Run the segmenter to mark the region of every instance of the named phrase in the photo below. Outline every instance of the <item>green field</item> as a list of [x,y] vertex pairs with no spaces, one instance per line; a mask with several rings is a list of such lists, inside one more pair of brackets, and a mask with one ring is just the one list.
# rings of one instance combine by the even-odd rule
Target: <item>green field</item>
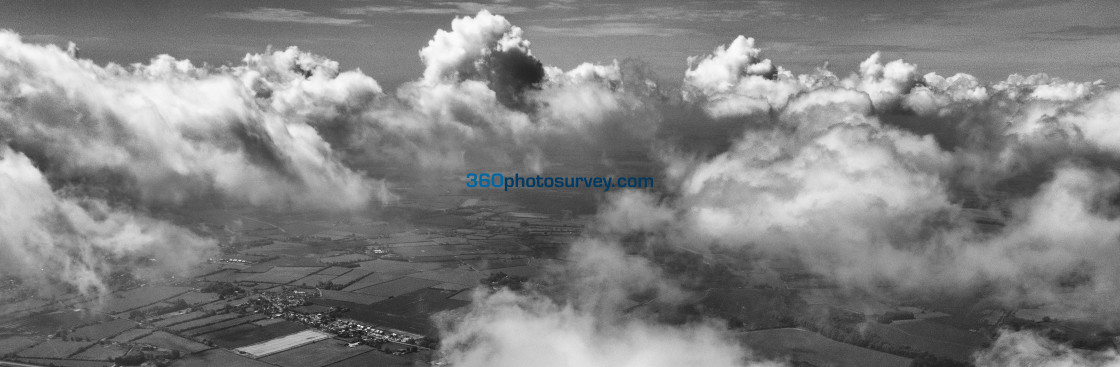
[[65,341],[53,339],[36,345],[33,347],[18,352],[17,355],[21,357],[36,358],[65,358],[73,354],[77,353],[94,344],[94,342],[87,342]]
[[373,366],[382,367],[398,366],[402,367],[407,366],[426,365],[426,363],[416,364],[407,356],[395,356],[374,350],[328,365],[328,367],[369,367]]
[[114,358],[124,356],[129,351],[128,347],[116,345],[94,345],[81,352],[70,357],[71,359],[84,360],[103,360],[108,361]]
[[190,291],[192,289],[185,287],[157,286],[147,286],[123,292],[114,293],[109,300],[105,302],[103,309],[108,313],[113,314],[127,311],[138,308],[164,300]]
[[321,283],[328,282],[337,277],[333,275],[329,275],[315,274],[297,280],[290,283],[290,285],[299,286],[303,286],[314,287]]
[[451,283],[469,286],[475,286],[479,284],[480,280],[488,276],[490,272],[482,272],[458,269],[438,269],[409,275],[409,277],[438,281],[441,283]]
[[165,327],[201,318],[206,317],[207,313],[203,311],[195,311],[193,312],[185,313],[165,318],[165,319],[153,322],[153,325],[159,327]]
[[357,290],[356,292],[361,293],[387,297],[394,297],[419,290],[442,283],[443,282],[430,280],[406,277],[396,279]]
[[387,297],[340,291],[322,290],[322,298],[332,300],[342,301],[368,305],[385,300]]
[[143,328],[136,328],[124,332],[116,336],[111,339],[112,341],[121,342],[127,342],[141,337],[149,334],[154,331],[153,329]]
[[342,290],[344,291],[351,292],[377,284],[383,283],[392,280],[399,278],[407,274],[413,273],[410,271],[399,271],[395,272],[380,272],[372,273],[352,283]]
[[0,339],[0,355],[10,354],[30,347],[38,343],[39,341],[30,337],[16,336]]
[[170,367],[208,367],[212,366],[231,367],[274,367],[268,364],[235,354],[235,353],[220,349],[213,349],[205,352],[193,354],[187,357],[174,362]]
[[224,348],[233,349],[258,343],[307,329],[303,324],[282,320],[282,321],[264,326],[259,326],[252,324],[247,324],[198,336],[201,338],[213,341],[217,345]]
[[15,360],[20,362],[37,365],[44,366],[71,367],[109,367],[113,365],[113,363],[106,361],[91,361],[77,360],[55,359],[27,358],[16,358]]
[[237,318],[241,316],[237,314],[233,313],[231,314],[220,314],[202,318],[186,322],[175,324],[167,328],[177,332],[192,329],[223,321]]
[[308,276],[319,271],[323,267],[283,267],[277,266],[263,273],[253,273],[240,277],[240,281],[281,284],[286,284]]
[[93,340],[99,340],[105,338],[111,337],[136,327],[138,323],[125,319],[118,319],[101,323],[85,326],[77,329],[69,336]]
[[256,321],[267,318],[266,316],[259,314],[254,314],[211,324],[201,327],[185,331],[184,334],[193,337],[199,335],[218,331],[239,325]]
[[327,339],[260,358],[261,361],[285,367],[320,367],[372,350],[370,346],[362,345],[349,348],[345,342],[334,339]]
[[192,353],[210,349],[210,347],[200,343],[161,331],[156,331],[151,334],[136,340],[132,343],[150,344],[159,347],[174,350],[178,350],[187,353]]
[[942,324],[926,320],[910,320],[905,322],[896,322],[889,325],[870,323],[869,331],[892,344],[909,347],[916,350],[923,351],[939,356],[960,361],[970,361],[972,353],[982,348],[987,341],[983,336]]
[[793,361],[805,362],[817,366],[854,367],[908,367],[911,360],[906,358],[859,347],[832,340],[810,331],[800,329],[784,328],[753,331],[741,334],[740,341],[748,348],[764,358],[779,359],[788,358]]

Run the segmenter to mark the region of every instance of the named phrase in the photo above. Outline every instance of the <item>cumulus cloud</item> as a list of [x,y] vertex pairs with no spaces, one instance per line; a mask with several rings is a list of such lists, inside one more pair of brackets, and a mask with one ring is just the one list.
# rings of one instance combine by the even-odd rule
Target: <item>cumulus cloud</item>
[[100,296],[110,291],[104,278],[112,269],[111,261],[143,260],[152,259],[154,263],[143,265],[183,274],[215,247],[214,241],[201,238],[189,231],[167,222],[115,207],[101,200],[74,197],[52,190],[45,177],[28,157],[5,146],[0,146],[0,222],[5,223],[0,228],[0,267],[6,275],[15,275],[40,289],[52,289],[59,284],[85,295]]
[[704,324],[685,327],[659,325],[636,320],[623,320],[613,323],[605,322],[594,314],[578,310],[568,305],[559,305],[547,299],[519,296],[505,290],[496,295],[476,297],[465,317],[442,340],[444,358],[454,366],[523,366],[528,360],[539,366],[679,366],[686,365],[709,366],[781,366],[779,362],[752,362],[748,353],[727,337],[726,333],[717,326]]
[[1083,350],[1077,350],[1065,345],[1054,342],[1031,332],[1023,331],[1019,332],[1003,331],[994,343],[992,347],[976,354],[974,362],[979,366],[992,367],[1013,367],[1022,366],[1055,367],[1092,366],[1099,367],[1120,366],[1120,357],[1114,349],[1102,352],[1094,352]]
[[[1107,261],[1120,255],[1120,223],[1115,222],[1115,168],[1116,93],[1096,83],[1072,83],[1045,76],[1011,77],[1006,81],[986,85],[963,73],[947,78],[931,73],[919,78],[916,66],[900,61],[883,62],[879,54],[872,55],[851,76],[839,79],[825,69],[794,77],[761,58],[751,39],[741,37],[710,55],[691,59],[683,91],[686,100],[700,105],[711,116],[762,115],[765,124],[744,130],[724,153],[696,157],[670,149],[663,152],[666,199],[652,193],[622,193],[609,200],[599,221],[622,233],[651,233],[667,242],[703,248],[713,246],[745,250],[769,258],[795,259],[844,286],[880,291],[886,285],[903,292],[962,292],[998,284],[995,296],[1010,306],[1027,302],[1062,303],[1070,314],[1086,312],[1107,318],[1115,312],[1116,268]],[[980,228],[973,220],[979,210],[1005,223],[997,230]]]
[[[624,311],[639,299],[675,304],[687,295],[648,260],[625,252],[618,238],[636,238],[701,251],[715,248],[746,251],[761,260],[792,259],[846,287],[872,291],[966,292],[986,286],[1005,305],[1046,302],[1096,316],[1116,315],[1120,237],[1116,197],[1120,195],[1119,92],[1100,83],[1076,83],[1036,74],[988,84],[968,75],[920,74],[916,65],[874,54],[845,77],[823,68],[798,76],[763,57],[754,40],[742,36],[704,56],[690,58],[681,89],[666,91],[636,63],[583,64],[565,71],[537,60],[521,30],[503,17],[484,11],[456,19],[419,51],[424,74],[390,93],[361,71],[342,71],[334,61],[292,48],[248,55],[237,65],[211,67],[160,55],[147,64],[99,66],[56,47],[24,44],[14,33],[0,33],[0,135],[6,143],[0,162],[0,183],[24,196],[5,196],[0,213],[17,224],[0,228],[6,264],[37,280],[34,269],[57,269],[58,280],[87,292],[100,292],[106,257],[159,256],[170,243],[199,254],[209,243],[184,230],[140,214],[143,208],[209,197],[268,207],[353,210],[393,198],[382,178],[394,167],[408,171],[458,172],[473,166],[542,172],[559,159],[582,163],[611,149],[637,149],[659,158],[659,192],[615,192],[602,206],[590,238],[576,242],[550,288],[527,293],[479,293],[470,309],[443,321],[443,355],[457,366],[523,365],[526,357],[561,365],[763,365],[728,339],[722,326],[710,321],[671,327]],[[1007,333],[980,361],[999,365],[1008,351],[1024,355],[1057,347]],[[118,196],[94,198],[60,189],[68,187],[105,186]],[[690,143],[664,132],[700,138],[709,150],[688,149]],[[992,228],[976,224],[978,214],[1000,224]]]
[[[984,83],[965,73],[944,77],[935,73],[919,74],[916,65],[874,54],[844,78],[824,69],[797,76],[762,57],[753,39],[742,37],[706,56],[690,58],[679,101],[655,103],[623,94],[603,110],[618,111],[617,106],[648,105],[660,113],[679,107],[686,115],[692,106],[711,119],[691,116],[690,129],[715,128],[714,122],[751,116],[752,125],[741,127],[725,150],[707,154],[682,149],[673,139],[649,141],[662,165],[662,191],[613,193],[601,208],[593,229],[606,238],[638,234],[647,241],[703,251],[714,248],[746,251],[761,264],[773,259],[794,260],[846,288],[913,295],[970,294],[981,288],[1007,307],[1041,303],[1059,306],[1061,315],[1089,315],[1115,321],[1118,268],[1110,261],[1120,256],[1120,236],[1115,197],[1120,194],[1115,166],[1116,92],[1098,83],[1073,83],[1041,75]],[[620,318],[610,310],[618,301],[586,305],[587,294],[567,294],[561,297],[498,295],[480,296],[458,325],[445,327],[449,359],[468,365],[510,363],[524,357],[519,351],[532,350],[536,356],[566,350],[584,364],[628,363],[574,340],[607,340],[612,345],[629,345],[629,340],[642,340],[644,327],[664,328],[649,320]],[[542,89],[532,93],[559,101],[594,95],[586,85],[614,92],[615,68],[587,64],[566,73],[547,67]],[[656,274],[606,261],[599,263],[578,257],[587,244],[575,244],[570,274],[638,274]],[[610,300],[626,299],[635,290],[597,282],[587,287],[578,275],[564,281]],[[508,333],[540,333],[535,330],[556,331],[541,338],[549,345],[504,336]],[[595,257],[611,260],[621,246],[608,240],[590,248],[609,249]],[[665,342],[706,327],[665,328]],[[602,117],[568,112],[568,121],[603,121]],[[995,228],[977,223],[978,215],[999,223]],[[571,79],[580,88],[561,93]],[[542,115],[529,114],[534,128]],[[625,349],[629,356],[648,352]],[[995,359],[984,359],[982,363],[999,365]]]
[[381,92],[369,77],[337,73],[337,64],[303,55],[293,49],[273,55],[247,57],[245,66],[230,68],[196,67],[188,61],[161,56],[144,65],[102,67],[74,58],[56,47],[25,44],[13,33],[1,33],[0,38],[0,133],[12,147],[35,159],[54,179],[69,180],[102,177],[143,202],[173,204],[210,197],[263,206],[335,209],[362,208],[374,198],[389,199],[384,185],[341,164],[336,153],[302,114],[311,109],[338,105]]
[[657,98],[651,92],[657,85],[649,79],[636,80],[626,67],[616,62],[604,65],[584,64],[568,71],[545,65],[533,56],[520,28],[512,25],[502,16],[480,11],[477,15],[455,18],[450,30],[439,30],[419,54],[425,67],[422,79],[402,85],[391,99],[380,99],[362,108],[348,124],[356,127],[353,132],[359,148],[394,157],[409,157],[426,169],[449,171],[461,170],[467,166],[503,167],[539,172],[560,156],[548,154],[549,147],[562,146],[570,150],[576,146],[592,152],[626,142],[640,146],[648,141],[657,122],[656,112],[649,103]]
[[440,354],[445,361],[457,366],[522,366],[528,361],[547,366],[782,366],[780,362],[759,360],[732,339],[723,325],[710,321],[681,325],[664,325],[623,313],[632,296],[656,288],[657,299],[662,302],[676,302],[681,300],[680,290],[666,281],[665,277],[645,259],[624,254],[616,243],[585,238],[573,245],[570,267],[561,270],[558,279],[564,279],[566,291],[559,297],[550,297],[540,293],[515,293],[505,289],[492,293],[476,289],[472,305],[464,312],[455,316],[444,315]]

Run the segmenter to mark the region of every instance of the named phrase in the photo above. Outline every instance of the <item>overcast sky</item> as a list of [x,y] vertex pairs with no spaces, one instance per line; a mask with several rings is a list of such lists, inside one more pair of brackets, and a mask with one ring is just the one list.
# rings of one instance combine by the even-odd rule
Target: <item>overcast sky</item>
[[101,62],[134,63],[162,53],[199,62],[222,64],[238,61],[248,52],[261,52],[268,44],[278,47],[294,45],[339,61],[345,69],[359,68],[388,87],[419,77],[422,67],[416,54],[438,28],[448,28],[453,16],[473,14],[484,7],[525,29],[534,53],[547,64],[568,68],[585,61],[607,62],[632,57],[645,60],[665,79],[680,80],[688,56],[704,54],[740,34],[756,38],[767,59],[800,73],[829,60],[834,71],[846,74],[871,53],[881,49],[886,59],[903,58],[924,70],[948,74],[964,71],[988,80],[1002,79],[1011,73],[1046,73],[1075,80],[1120,80],[1120,1],[874,1],[832,0],[658,2],[654,1],[510,1],[494,3],[335,0],[321,1],[252,0],[248,1],[36,1],[5,2],[0,16],[0,27],[15,30],[30,42],[78,43],[83,56]]

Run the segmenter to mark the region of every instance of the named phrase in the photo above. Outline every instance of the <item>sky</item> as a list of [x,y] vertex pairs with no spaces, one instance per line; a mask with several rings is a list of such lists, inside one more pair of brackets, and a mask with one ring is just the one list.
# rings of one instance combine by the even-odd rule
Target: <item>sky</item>
[[636,58],[645,61],[663,79],[674,82],[683,76],[689,55],[702,54],[741,35],[756,38],[764,56],[795,72],[807,72],[827,61],[836,70],[851,70],[874,51],[883,51],[885,59],[902,59],[941,74],[968,73],[986,80],[1001,80],[1011,73],[1045,73],[1074,81],[1120,80],[1120,20],[1120,1],[1057,1],[963,0],[959,1],[811,0],[663,2],[653,1],[502,1],[491,3],[462,2],[329,0],[312,2],[279,0],[217,1],[92,1],[3,1],[0,28],[14,30],[29,42],[65,44],[73,40],[82,49],[82,56],[99,62],[136,63],[162,53],[215,65],[238,63],[246,53],[259,53],[270,45],[279,48],[293,45],[340,62],[344,70],[358,68],[390,88],[418,77],[423,67],[417,55],[438,28],[446,29],[454,16],[471,15],[484,8],[507,17],[515,25],[522,27],[535,55],[545,63],[567,69],[586,61],[599,62]]

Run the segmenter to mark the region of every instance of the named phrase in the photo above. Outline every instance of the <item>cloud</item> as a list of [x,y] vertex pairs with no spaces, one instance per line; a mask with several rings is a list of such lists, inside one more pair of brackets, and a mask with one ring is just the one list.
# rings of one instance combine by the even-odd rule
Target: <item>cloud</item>
[[103,67],[75,58],[56,47],[25,44],[13,33],[0,35],[0,62],[6,69],[0,80],[7,88],[0,90],[0,132],[13,148],[30,156],[56,180],[82,182],[92,177],[109,184],[112,191],[147,203],[162,205],[213,199],[277,208],[286,207],[344,209],[363,208],[373,200],[390,200],[385,184],[366,177],[340,163],[338,155],[301,114],[313,105],[328,109],[381,93],[373,79],[352,73],[337,73],[338,64],[291,49],[271,55],[246,57],[246,66],[231,68],[198,68],[189,62],[164,55],[127,69],[113,64]]
[[[28,45],[11,32],[0,33],[0,133],[6,145],[0,163],[0,183],[16,196],[0,212],[17,224],[0,228],[6,264],[33,281],[64,283],[88,293],[101,293],[108,259],[154,256],[196,257],[213,243],[143,213],[147,210],[207,199],[278,209],[357,210],[393,199],[383,176],[459,172],[475,167],[540,172],[567,162],[615,169],[607,153],[632,150],[656,158],[659,191],[625,191],[608,195],[587,237],[575,243],[551,283],[525,294],[479,292],[470,308],[442,319],[443,356],[456,365],[523,365],[527,357],[562,365],[765,365],[733,342],[717,321],[665,326],[650,315],[626,313],[629,306],[646,301],[670,307],[680,305],[689,295],[640,251],[659,246],[696,252],[719,250],[759,261],[792,260],[848,290],[933,297],[993,288],[992,300],[1011,308],[1030,303],[1059,304],[1062,312],[1113,318],[1120,277],[1118,215],[1120,136],[1120,92],[1099,83],[1078,83],[1036,74],[987,83],[969,75],[919,74],[917,65],[873,54],[845,77],[823,68],[798,76],[765,57],[753,38],[741,36],[707,54],[688,59],[681,89],[666,89],[637,62],[586,63],[565,71],[535,57],[523,31],[503,17],[484,10],[452,21],[449,30],[439,30],[418,54],[425,70],[418,78],[389,93],[362,71],[340,71],[337,62],[292,48],[247,55],[240,64],[212,67],[161,55],[146,64],[98,66],[53,46]],[[273,18],[320,19],[312,14],[272,9]],[[57,278],[41,278],[34,269],[54,268]],[[429,11],[370,9],[348,13]],[[999,225],[986,227],[976,221],[979,215]],[[642,240],[624,246],[619,238]]]
[[0,229],[0,266],[5,274],[18,276],[27,284],[45,293],[59,285],[87,296],[103,296],[111,292],[105,277],[114,269],[113,262],[136,262],[129,268],[151,268],[183,274],[215,248],[216,243],[170,223],[148,217],[142,214],[114,207],[105,201],[74,196],[52,190],[45,177],[27,156],[0,144],[0,204],[0,219],[4,224]]
[[454,2],[436,2],[428,6],[407,6],[403,5],[391,6],[371,6],[349,7],[337,9],[340,14],[351,15],[392,14],[444,15],[474,15],[484,10],[496,14],[517,14],[529,11],[529,8],[501,3]]
[[[975,289],[1000,289],[991,296],[1010,307],[1025,303],[1062,304],[1068,314],[1089,314],[1112,321],[1119,268],[1101,260],[1120,256],[1115,204],[1099,204],[1118,194],[1115,166],[1120,150],[1114,143],[1117,92],[1093,83],[1074,83],[1044,76],[1013,76],[1000,83],[984,84],[963,73],[947,78],[932,73],[919,77],[916,66],[900,61],[883,62],[875,53],[848,77],[840,78],[826,70],[794,76],[762,58],[752,39],[740,37],[709,55],[690,59],[682,92],[685,100],[702,106],[713,117],[760,116],[754,126],[746,127],[726,151],[710,156],[697,156],[671,149],[664,150],[665,200],[648,193],[617,194],[603,209],[600,221],[617,233],[641,233],[669,244],[686,244],[698,248],[728,248],[769,259],[793,259],[843,286],[872,291],[890,290],[910,294],[963,294]],[[982,230],[972,219],[977,210],[994,214],[1005,226],[995,230]],[[1007,187],[1026,180],[1031,182],[1010,192]],[[981,195],[979,202],[966,203],[961,198]],[[1070,284],[1070,277],[1085,280]]]
[[699,32],[691,29],[667,27],[660,25],[631,22],[612,22],[598,23],[581,26],[531,26],[526,29],[532,32],[560,35],[572,37],[594,37],[617,36],[652,37],[674,37],[695,34]]
[[992,347],[978,353],[975,357],[975,362],[977,366],[995,367],[1032,366],[1044,367],[1073,366],[1091,366],[1104,367],[1120,365],[1120,357],[1114,349],[1101,352],[1094,352],[1076,349],[1054,342],[1034,333],[1026,331],[1005,331],[1001,332]]
[[308,24],[338,26],[368,26],[361,23],[362,19],[339,18],[320,16],[308,11],[291,9],[266,7],[261,7],[257,8],[233,12],[230,11],[212,14],[211,17],[236,20],[244,20],[258,22],[297,23]]
[[678,291],[645,259],[623,255],[616,243],[588,239],[575,243],[570,259],[573,263],[558,279],[566,279],[568,293],[559,300],[537,293],[519,294],[504,289],[493,293],[476,289],[472,305],[463,313],[441,315],[441,355],[444,361],[457,366],[520,366],[529,361],[546,366],[669,366],[691,365],[710,366],[782,366],[783,363],[756,359],[732,339],[723,325],[710,321],[681,325],[661,325],[642,318],[623,315],[624,307],[634,295],[651,288],[659,289],[660,301],[679,301],[682,296],[671,294]]

